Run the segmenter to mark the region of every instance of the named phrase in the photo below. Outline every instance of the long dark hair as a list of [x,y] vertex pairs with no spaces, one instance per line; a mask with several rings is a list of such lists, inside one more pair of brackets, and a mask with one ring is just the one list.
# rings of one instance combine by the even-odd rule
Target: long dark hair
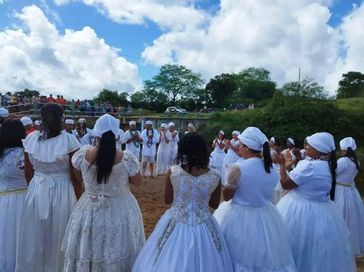
[[42,122],[41,122],[43,137],[43,139],[46,139],[53,138],[59,135],[63,129],[62,121],[64,110],[62,109],[64,108],[59,105],[55,103],[49,103],[45,105],[44,105],[41,110],[41,116]]
[[106,183],[111,173],[115,160],[116,151],[115,138],[115,134],[111,131],[103,133],[99,142],[97,154],[95,161],[97,169],[97,183],[99,184]]
[[[270,169],[273,167],[272,160],[270,152],[269,142],[267,140],[263,145],[263,152],[264,168],[266,172],[266,173],[270,173]],[[260,154],[262,152],[260,151],[259,151],[251,149],[252,153],[256,154]]]
[[182,168],[190,173],[195,166],[197,169],[203,169],[208,167],[209,161],[209,157],[207,145],[203,137],[194,132],[186,134],[179,142],[178,145],[178,152],[177,159],[178,163],[181,163]]
[[337,152],[333,151],[328,155],[330,155],[328,163],[329,163],[329,166],[332,178],[332,184],[330,192],[330,199],[333,201],[335,199],[336,181],[336,174],[337,162],[336,153]]
[[357,170],[361,171],[358,158],[354,150],[350,147],[348,147],[346,151],[346,153],[344,157],[348,157],[356,166]]
[[25,128],[19,120],[6,120],[3,124],[0,129],[0,159],[4,154],[4,149],[8,148],[19,147],[23,147],[22,141],[26,136]]

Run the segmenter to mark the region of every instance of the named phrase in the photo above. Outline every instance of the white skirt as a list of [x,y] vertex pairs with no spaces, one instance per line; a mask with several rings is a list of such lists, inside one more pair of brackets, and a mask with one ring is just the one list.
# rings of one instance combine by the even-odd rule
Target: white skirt
[[335,205],[330,201],[323,202],[308,200],[291,191],[281,199],[277,206],[285,221],[291,233],[293,249],[293,254],[298,271],[322,272],[326,271],[335,272],[355,272],[355,259],[351,248],[349,234],[344,221],[337,211]]
[[231,201],[227,202],[223,202],[215,212],[214,215],[221,227],[233,261],[234,271],[245,272],[265,271],[274,272],[292,272],[296,270],[292,254],[291,246],[289,243],[290,239],[287,235],[288,232],[280,215],[273,204],[269,204],[265,207],[257,208],[239,205]]
[[212,216],[201,224],[191,225],[173,220],[169,209],[162,217],[139,255],[132,269],[133,272],[150,272],[148,271],[159,272],[169,271],[178,272],[232,272],[233,270],[230,257],[220,229],[216,221]]
[[364,255],[364,207],[363,202],[358,191],[355,186],[351,187],[344,187],[346,186],[337,185],[335,195],[335,204],[339,212],[345,220],[351,235],[351,242],[353,249],[354,254],[359,257]]
[[130,271],[135,260],[145,241],[143,224],[141,212],[138,203],[132,194],[129,191],[125,196],[109,197],[99,198],[91,197],[86,193],[83,194],[76,206],[70,218],[63,242],[62,249],[65,253],[65,266],[64,271],[70,272],[83,271],[101,272],[105,271],[109,272]]
[[227,167],[232,164],[236,162],[240,157],[234,152],[230,150],[229,149],[223,161],[223,164],[221,170],[221,176],[222,184],[225,185],[227,184],[227,179],[226,175]]
[[218,170],[219,174],[222,175],[222,168],[223,164],[226,154],[224,151],[213,151],[210,155],[210,164],[209,162],[210,167],[214,168],[214,169]]
[[16,271],[46,271],[59,272],[63,271],[64,258],[61,252],[61,246],[68,220],[73,209],[76,203],[76,198],[73,186],[68,174],[50,175],[41,175],[35,174],[30,183],[27,193],[20,231],[17,258]]
[[15,271],[16,259],[17,246],[17,242],[19,235],[19,230],[21,222],[21,217],[23,210],[26,195],[26,191],[20,191],[7,194],[0,196],[0,246],[1,250],[0,257],[0,271]]

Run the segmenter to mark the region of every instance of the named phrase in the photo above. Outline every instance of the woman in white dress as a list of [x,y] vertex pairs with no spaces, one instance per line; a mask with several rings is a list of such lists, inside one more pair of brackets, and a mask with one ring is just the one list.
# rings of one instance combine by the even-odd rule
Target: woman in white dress
[[85,192],[77,204],[69,220],[62,248],[65,253],[65,266],[64,271],[71,272],[82,271],[103,272],[126,272],[130,271],[133,263],[144,243],[145,238],[142,218],[139,206],[129,189],[130,183],[138,187],[141,183],[141,178],[138,159],[129,151],[123,152],[115,147],[115,142],[118,135],[119,121],[106,113],[97,120],[93,131],[97,137],[98,146],[84,146],[73,156],[72,161],[75,168],[76,175],[80,180],[84,180]]
[[278,177],[277,172],[273,169],[267,137],[257,128],[253,127],[248,127],[239,137],[240,142],[239,151],[240,155],[246,159],[230,166],[228,170],[228,175],[227,184],[223,191],[224,200],[229,202],[222,203],[219,208],[215,211],[214,215],[221,227],[233,261],[234,271],[244,272],[259,271],[275,272],[282,271],[296,271],[291,248],[287,234],[287,229],[284,224],[283,220],[276,208],[272,203],[273,193]]
[[175,130],[175,124],[172,122],[168,123],[169,131],[172,135],[171,146],[172,151],[171,153],[172,159],[171,163],[172,165],[176,165],[177,163],[178,143],[179,141],[179,134],[177,130]]
[[231,260],[220,228],[210,212],[209,206],[216,209],[219,205],[221,188],[219,174],[213,169],[208,169],[208,153],[206,144],[203,138],[195,133],[188,133],[180,142],[178,153],[178,160],[181,164],[171,167],[166,180],[165,201],[168,205],[173,202],[172,206],[162,217],[142,250],[135,263],[132,271],[137,272],[159,271],[188,272],[233,272]]
[[355,186],[355,179],[360,169],[359,161],[355,152],[356,148],[355,140],[351,137],[347,137],[340,141],[340,148],[341,148],[343,157],[338,160],[338,165],[336,170],[337,176],[337,182],[335,198],[335,203],[340,214],[344,217],[351,235],[351,242],[354,254],[358,257],[364,256],[364,209],[363,202],[358,191]]
[[226,155],[225,151],[226,145],[225,137],[225,133],[221,130],[218,135],[218,137],[214,139],[212,146],[214,149],[212,153],[210,155],[210,167],[216,169],[219,173],[222,177],[222,173],[223,163]]
[[25,129],[21,122],[17,120],[8,120],[0,127],[0,222],[0,246],[1,250],[0,257],[0,271],[15,271],[16,257],[16,246],[19,234],[20,222],[27,190],[27,184],[24,175],[24,151],[22,141],[25,137]]
[[161,124],[160,133],[160,140],[158,149],[157,154],[157,170],[156,168],[157,175],[166,175],[171,164],[172,156],[172,148],[171,144],[172,138],[172,133],[168,131],[168,126],[165,122]]
[[238,137],[241,133],[238,131],[233,131],[232,134],[232,139],[226,142],[226,146],[228,150],[223,162],[223,165],[221,171],[221,176],[222,184],[225,185],[226,183],[226,171],[229,165],[233,164],[234,163],[239,160],[240,156],[239,158],[238,152],[239,144],[240,143]]
[[31,134],[23,141],[25,152],[25,178],[30,182],[21,223],[17,258],[16,271],[35,271],[39,272],[46,271],[58,272],[63,270],[64,257],[61,253],[61,245],[69,217],[76,203],[77,198],[82,194],[82,184],[75,178],[72,166],[70,162],[73,154],[78,150],[80,145],[76,137],[64,131],[62,127],[63,109],[60,105],[49,103],[41,108],[42,130]]
[[278,162],[278,156],[280,153],[280,143],[278,138],[272,137],[271,136],[269,143],[270,148],[270,152],[274,169],[277,171],[278,175],[277,183],[275,187],[273,201],[274,204],[277,204],[282,197],[288,192],[282,188],[280,181],[279,172],[280,174],[280,166]]
[[282,187],[291,191],[283,197],[277,205],[277,207],[289,228],[293,249],[293,254],[298,272],[321,272],[325,271],[336,272],[355,272],[355,262],[349,238],[349,233],[344,220],[337,210],[334,204],[328,199],[334,200],[336,179],[335,175],[336,163],[335,144],[333,136],[325,132],[321,132],[307,137],[306,154],[312,159],[308,160],[301,160],[293,170],[288,175],[284,168],[285,164],[285,160],[283,156],[278,157],[281,165],[280,172]]

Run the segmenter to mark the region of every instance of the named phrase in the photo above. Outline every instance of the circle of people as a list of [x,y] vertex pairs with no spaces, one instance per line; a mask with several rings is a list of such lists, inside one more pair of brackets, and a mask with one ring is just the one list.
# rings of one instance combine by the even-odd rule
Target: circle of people
[[[288,138],[286,150],[281,152],[274,136],[269,140],[259,128],[249,127],[242,132],[234,131],[229,141],[222,130],[213,142],[214,151],[210,154],[205,140],[191,127],[180,139],[173,125],[163,125],[160,131],[153,128],[153,121],[146,122],[146,128],[140,134],[133,121],[125,134],[126,150],[122,151],[118,142],[121,138],[119,120],[107,114],[97,119],[93,130],[87,131],[84,125],[83,136],[68,127],[63,128],[63,108],[56,104],[50,103],[42,107],[40,129],[27,133],[25,121],[7,119],[7,114],[0,109],[0,234],[0,271],[10,272],[15,271],[133,271],[137,272],[156,271],[245,271],[354,272],[356,268],[355,258],[364,255],[364,207],[354,180],[361,166],[355,153],[356,145],[354,138],[348,137],[339,141],[342,157],[337,161],[334,137],[328,132],[319,132],[306,137],[304,150],[297,150],[293,139]],[[129,189],[130,185],[140,186],[149,163],[152,176],[157,142],[159,144],[158,159],[164,162],[157,166],[157,174],[165,174],[165,203],[172,205],[161,217],[149,239],[145,241],[142,215],[137,201]],[[140,144],[142,144],[142,167],[139,163]],[[73,125],[72,121],[66,121],[66,125]],[[174,139],[175,147],[169,146]]]

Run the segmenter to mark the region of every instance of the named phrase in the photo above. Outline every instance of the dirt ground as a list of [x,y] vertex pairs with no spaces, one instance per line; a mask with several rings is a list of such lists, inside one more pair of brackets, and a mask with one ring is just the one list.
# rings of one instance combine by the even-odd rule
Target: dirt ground
[[[165,211],[169,208],[169,205],[164,204],[164,178],[160,177],[150,178],[143,178],[143,182],[141,186],[137,188],[131,188],[131,190],[138,201],[143,215],[144,224],[146,236],[147,238],[153,230],[156,224]],[[364,257],[356,261],[358,266],[357,272],[364,272]]]

